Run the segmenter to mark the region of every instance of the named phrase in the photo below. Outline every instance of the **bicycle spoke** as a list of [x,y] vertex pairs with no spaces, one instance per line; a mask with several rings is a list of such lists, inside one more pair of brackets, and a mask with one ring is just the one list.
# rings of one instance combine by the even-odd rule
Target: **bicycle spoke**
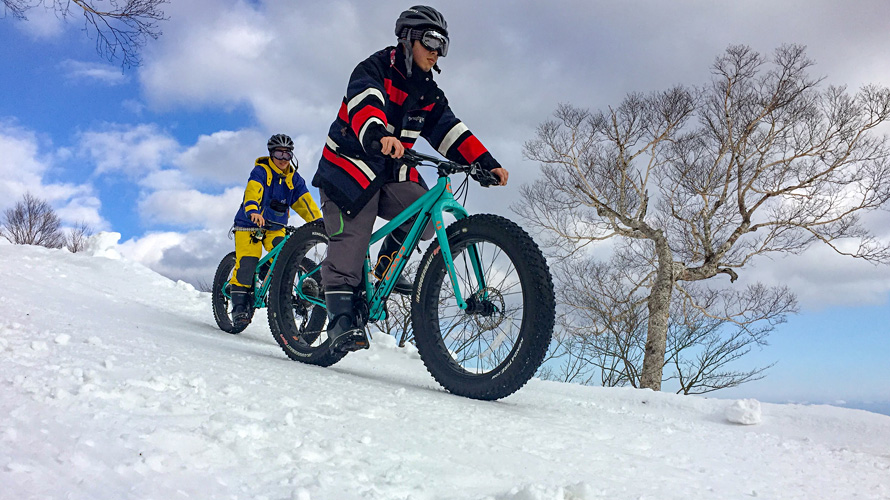
[[[475,373],[484,373],[493,369],[503,361],[515,345],[516,339],[514,324],[521,324],[523,292],[515,265],[501,247],[488,241],[473,241],[459,248],[452,248],[457,282],[464,300],[471,299],[489,303],[487,316],[460,310],[454,301],[455,295],[450,285],[450,279],[446,279],[440,293],[440,305],[439,318],[440,334],[454,361],[465,369]],[[475,248],[475,254],[485,282],[479,284],[469,248]]]

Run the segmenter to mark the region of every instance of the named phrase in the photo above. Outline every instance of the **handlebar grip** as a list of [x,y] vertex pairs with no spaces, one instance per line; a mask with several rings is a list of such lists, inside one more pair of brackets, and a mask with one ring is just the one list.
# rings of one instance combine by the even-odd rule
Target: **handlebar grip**
[[[382,154],[382,142],[374,140],[369,145],[369,149],[368,153]],[[414,156],[413,151],[409,148],[405,148],[404,153],[405,156],[412,157]],[[387,154],[383,156],[388,156]]]
[[268,230],[272,230],[271,226],[269,225],[273,226],[284,227],[284,228],[288,227],[287,225],[277,222],[269,220],[265,220],[265,225],[260,229]]
[[500,184],[500,180],[498,176],[490,171],[482,168],[477,165],[476,169],[472,176],[483,187],[488,187]]

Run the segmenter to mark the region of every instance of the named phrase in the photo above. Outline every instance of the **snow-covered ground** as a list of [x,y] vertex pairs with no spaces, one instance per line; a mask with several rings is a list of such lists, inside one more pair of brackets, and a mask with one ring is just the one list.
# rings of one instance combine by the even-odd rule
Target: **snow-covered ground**
[[116,258],[112,242],[99,235],[92,252],[75,254],[38,247],[0,245],[0,499],[496,499],[500,500],[683,499],[890,499],[890,416],[834,407],[762,404],[623,389],[586,387],[533,380],[515,395],[497,402],[480,402],[450,395],[437,387],[413,349],[399,349],[391,338],[376,338],[371,350],[352,354],[328,370],[289,361],[271,337],[262,310],[244,333],[235,337],[216,329],[208,295],[169,280],[137,264]]

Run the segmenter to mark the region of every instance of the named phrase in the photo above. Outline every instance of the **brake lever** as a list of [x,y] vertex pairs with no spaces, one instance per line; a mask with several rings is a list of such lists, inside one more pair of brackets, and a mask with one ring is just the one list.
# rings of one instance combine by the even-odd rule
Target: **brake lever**
[[483,169],[477,162],[470,165],[470,175],[483,187],[488,187],[500,184],[500,179],[490,171]]

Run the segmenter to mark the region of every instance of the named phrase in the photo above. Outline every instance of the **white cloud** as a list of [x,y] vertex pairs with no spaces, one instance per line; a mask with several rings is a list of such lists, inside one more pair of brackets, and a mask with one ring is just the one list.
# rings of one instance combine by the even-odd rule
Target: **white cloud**
[[10,181],[14,180],[20,183],[33,184],[37,182],[47,167],[46,163],[37,161],[39,145],[35,132],[15,126],[11,123],[0,121],[0,155],[3,159],[0,163],[0,178],[4,181]]
[[133,99],[128,99],[121,102],[121,107],[125,110],[129,112],[138,117],[142,115],[146,108],[145,104]]
[[120,67],[108,64],[89,62],[76,61],[68,59],[62,62],[60,66],[69,80],[78,81],[86,80],[89,81],[96,81],[103,84],[112,86],[122,84],[128,82],[130,78],[122,72]]
[[56,209],[56,212],[64,223],[71,226],[82,222],[86,224],[95,231],[108,230],[110,226],[99,214],[101,207],[101,200],[95,196],[78,196],[72,198],[64,205]]
[[196,284],[202,283],[211,284],[216,267],[223,256],[234,250],[234,243],[228,239],[226,230],[200,230],[186,233],[172,232],[162,232],[150,233],[138,238],[131,239],[119,245],[118,249],[125,258],[139,262],[157,272],[172,279],[179,279]]
[[[263,81],[272,78],[263,51],[273,38],[266,20],[251,7],[239,1],[224,6],[217,4],[202,6],[198,5],[170,7],[181,16],[191,18],[199,15],[201,23],[171,23],[165,30],[164,36],[146,52],[145,63],[139,75],[150,100],[163,104],[181,103],[189,105],[224,102],[239,103],[244,97],[244,90],[253,86],[264,86]],[[179,11],[181,9],[195,9],[190,12]]]
[[766,258],[756,259],[753,264],[739,272],[740,278],[734,286],[740,286],[757,281],[772,285],[787,285],[797,296],[802,308],[814,310],[835,306],[875,305],[885,303],[890,299],[890,266],[874,264],[838,254],[823,244],[816,244],[800,255],[784,255],[771,259]]
[[[348,2],[311,2],[296,4],[290,2],[272,1],[256,6],[237,1],[225,6],[205,0],[171,6],[171,18],[201,16],[203,23],[170,24],[161,38],[146,51],[140,78],[150,105],[164,109],[179,105],[191,107],[247,104],[266,132],[286,130],[293,137],[310,132],[322,145],[326,129],[335,115],[351,69],[360,59],[391,42],[391,21],[385,21],[383,30],[362,29],[379,19],[397,16],[401,8],[392,8],[390,12],[368,16]],[[350,36],[331,36],[340,32]]]
[[165,249],[176,245],[182,242],[186,237],[185,233],[171,232],[150,232],[141,237],[132,239],[119,244],[119,249],[122,255],[129,259],[137,261],[150,266],[158,262],[161,258]]
[[247,178],[257,157],[267,155],[266,144],[269,135],[254,130],[246,129],[237,131],[220,131],[207,135],[201,135],[196,144],[186,149],[174,160],[174,164],[200,181],[218,185],[246,184]]
[[190,189],[195,180],[189,178],[182,170],[168,169],[148,172],[139,182],[140,186],[145,189],[150,191],[159,190],[177,190]]
[[26,20],[7,19],[6,22],[14,22],[17,28],[23,32],[28,36],[35,39],[50,39],[60,36],[65,30],[66,22],[64,18],[57,14],[54,9],[46,8],[45,9],[42,4],[25,11]]
[[0,121],[0,156],[3,160],[0,164],[0,209],[11,207],[27,192],[46,201],[52,205],[64,223],[74,223],[84,220],[95,228],[103,228],[108,225],[100,215],[101,203],[94,193],[94,188],[88,184],[46,182],[45,177],[55,162],[64,160],[70,157],[70,153],[66,148],[54,149],[49,143],[42,143],[34,132],[7,122]]
[[[266,144],[269,137],[272,133],[290,133],[285,127],[268,133],[262,133],[252,129],[244,129],[236,131],[220,131],[207,135],[200,136],[194,145],[185,149],[172,163],[203,185],[218,186],[237,186],[240,190],[245,186],[250,173],[254,166],[256,158],[268,155]],[[292,137],[295,143],[295,156],[299,163],[299,172],[305,179],[308,186],[315,171],[318,157],[320,156],[322,144],[310,136],[303,135]]]
[[90,131],[80,134],[80,152],[91,159],[96,164],[96,173],[121,172],[132,178],[141,178],[147,173],[158,169],[164,164],[169,162],[179,151],[179,143],[167,133],[162,131],[154,124],[126,125],[109,124],[104,131]]
[[231,188],[219,195],[206,194],[193,189],[183,190],[161,190],[150,193],[137,205],[142,219],[155,224],[175,225],[187,228],[207,228],[223,232],[232,225],[235,213],[240,205],[243,194],[243,188]]

